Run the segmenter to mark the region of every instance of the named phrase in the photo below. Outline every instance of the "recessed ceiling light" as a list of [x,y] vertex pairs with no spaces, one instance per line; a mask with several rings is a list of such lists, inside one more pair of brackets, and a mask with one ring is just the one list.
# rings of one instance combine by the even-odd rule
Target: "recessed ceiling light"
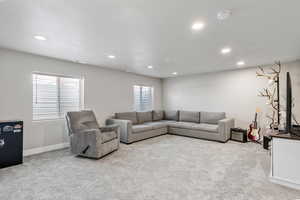
[[222,20],[226,20],[227,19],[232,15],[232,11],[230,10],[223,10],[219,12],[218,11],[217,17],[218,19],[222,21]]
[[175,75],[179,74],[176,72],[171,73],[174,75]]
[[204,28],[205,24],[201,22],[195,22],[192,26],[192,30],[196,30],[196,31],[200,30]]
[[113,59],[117,58],[113,55],[108,55],[108,58]]
[[238,61],[237,64],[238,66],[242,66],[246,64],[245,63],[244,61]]
[[39,35],[34,36],[35,39],[43,41],[47,40],[47,38],[43,36]]
[[153,66],[150,65],[146,68],[150,69],[153,69]]
[[231,52],[231,48],[227,47],[225,49],[224,47],[221,51],[222,54],[227,54]]

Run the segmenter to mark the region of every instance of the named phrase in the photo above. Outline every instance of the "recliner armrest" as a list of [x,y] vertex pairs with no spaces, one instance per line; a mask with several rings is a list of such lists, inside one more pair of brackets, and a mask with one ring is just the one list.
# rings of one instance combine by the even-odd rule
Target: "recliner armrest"
[[96,134],[101,133],[99,129],[86,129],[84,130],[83,130],[77,133],[75,133],[75,135],[88,134]]
[[72,135],[76,135],[75,137],[81,138],[82,141],[88,141],[90,142],[94,140],[96,142],[100,140],[101,140],[101,133],[100,129],[87,129],[85,130],[84,130],[80,132],[74,134]]
[[102,131],[100,132],[107,132],[116,131],[117,133],[117,131],[120,126],[121,125],[115,124],[111,124],[113,125],[109,125],[100,127],[98,128]]
[[225,142],[229,140],[230,138],[230,129],[233,128],[234,128],[235,123],[234,119],[230,118],[224,118],[226,119],[219,120],[218,124],[219,126],[219,132],[223,137],[223,142]]

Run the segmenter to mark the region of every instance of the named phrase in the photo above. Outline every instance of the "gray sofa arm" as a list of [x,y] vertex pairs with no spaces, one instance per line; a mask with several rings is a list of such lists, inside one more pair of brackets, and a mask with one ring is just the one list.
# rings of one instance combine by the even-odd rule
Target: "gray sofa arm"
[[119,125],[120,129],[120,141],[126,143],[130,143],[130,137],[132,133],[132,122],[129,120],[113,119],[107,119],[106,122],[107,126],[108,125],[116,124]]
[[230,129],[233,128],[234,128],[235,123],[234,119],[224,118],[226,119],[223,119],[218,122],[219,128],[219,134],[223,135],[222,136],[222,140],[223,142],[227,142],[230,138]]

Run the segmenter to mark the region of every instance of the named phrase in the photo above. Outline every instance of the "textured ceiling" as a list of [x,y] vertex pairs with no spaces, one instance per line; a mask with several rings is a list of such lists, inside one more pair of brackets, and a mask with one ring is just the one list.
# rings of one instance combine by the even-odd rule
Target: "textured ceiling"
[[[157,77],[170,77],[175,70],[180,75],[226,70],[236,68],[236,62],[243,59],[246,63],[245,67],[271,63],[275,60],[290,61],[300,58],[300,28],[299,24],[300,16],[300,0],[228,0],[224,1],[216,0],[90,0],[0,0],[0,46],[8,48],[51,57],[74,61],[79,61],[94,65],[111,68]],[[227,21],[217,21],[217,12],[226,9],[232,9],[232,16]],[[205,22],[205,28],[198,32],[191,31],[191,26],[194,21],[201,21]],[[229,45],[233,51],[227,55],[220,55],[220,49]],[[46,37],[47,41],[40,41],[33,39],[34,35],[41,35]],[[115,59],[106,58],[111,54],[116,55]],[[147,65],[152,65],[154,69],[148,69]]]

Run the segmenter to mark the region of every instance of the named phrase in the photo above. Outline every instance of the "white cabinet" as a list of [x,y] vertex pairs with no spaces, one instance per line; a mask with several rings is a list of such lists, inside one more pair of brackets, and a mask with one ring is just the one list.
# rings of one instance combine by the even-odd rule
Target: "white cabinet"
[[276,137],[272,137],[272,148],[271,171],[270,180],[275,183],[294,188],[300,190],[300,140],[291,139]]

